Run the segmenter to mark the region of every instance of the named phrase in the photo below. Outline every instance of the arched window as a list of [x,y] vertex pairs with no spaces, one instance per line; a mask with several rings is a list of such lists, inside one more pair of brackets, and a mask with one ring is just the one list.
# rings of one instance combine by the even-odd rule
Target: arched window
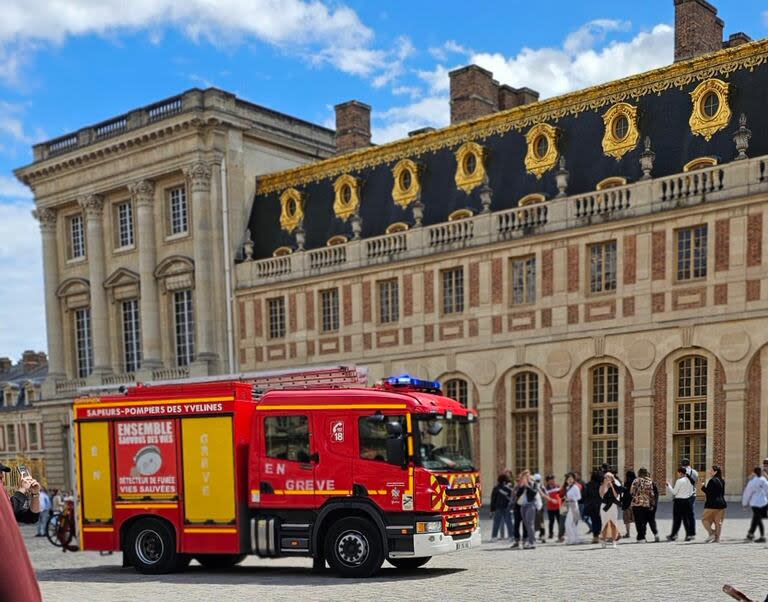
[[522,372],[513,376],[512,423],[512,431],[515,443],[514,467],[516,474],[527,468],[533,472],[538,472],[538,418],[539,396],[539,382],[538,375],[533,372]]
[[706,471],[707,423],[707,371],[708,367],[706,358],[701,356],[689,356],[678,360],[677,365],[677,381],[675,405],[675,413],[676,419],[674,440],[675,466],[679,466],[680,460],[688,457],[693,468],[700,472]]
[[591,368],[590,410],[591,422],[590,440],[591,444],[591,466],[593,470],[598,468],[605,462],[615,470],[618,470],[619,428],[619,371],[615,365],[605,364]]
[[468,405],[468,384],[466,380],[457,378],[446,381],[445,386],[446,396],[459,402],[466,408]]

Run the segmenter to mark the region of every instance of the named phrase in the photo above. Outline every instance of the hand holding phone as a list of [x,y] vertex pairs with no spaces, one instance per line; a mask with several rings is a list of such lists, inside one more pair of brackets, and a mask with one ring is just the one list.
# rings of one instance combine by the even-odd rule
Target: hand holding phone
[[21,480],[31,477],[30,473],[25,465],[18,465],[18,469],[20,476]]

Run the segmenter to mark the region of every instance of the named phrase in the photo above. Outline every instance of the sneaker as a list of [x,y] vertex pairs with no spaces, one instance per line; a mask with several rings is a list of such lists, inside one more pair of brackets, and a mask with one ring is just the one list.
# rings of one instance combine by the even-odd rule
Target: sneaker
[[520,545],[519,541],[515,541],[510,547],[512,549],[517,549],[521,546]]
[[491,537],[490,541],[492,542],[496,542],[500,539],[497,537]]
[[614,540],[612,546],[613,549],[617,549],[617,541]]
[[711,543],[715,541],[716,539],[714,535],[711,535],[706,538],[704,543]]
[[[677,537],[675,536],[670,535],[666,537],[666,539],[667,541],[672,542],[677,540]],[[658,540],[658,537],[657,538]]]
[[684,540],[685,542],[689,542],[695,540],[695,536],[686,536]]
[[754,535],[750,533],[748,533],[745,539],[747,540],[745,541],[752,541],[754,539]]
[[531,548],[531,544],[530,544],[527,542],[526,541],[523,545],[523,549],[526,550]]
[[657,534],[654,538],[654,542],[657,543],[661,542],[660,541],[660,538]]
[[600,541],[598,536],[593,536],[592,541],[593,544],[599,543],[599,541]]
[[766,538],[764,537],[765,536],[754,539],[755,544],[756,543],[764,543],[766,542]]
[[558,543],[563,543],[565,540],[565,538],[563,537],[559,537],[557,540]]

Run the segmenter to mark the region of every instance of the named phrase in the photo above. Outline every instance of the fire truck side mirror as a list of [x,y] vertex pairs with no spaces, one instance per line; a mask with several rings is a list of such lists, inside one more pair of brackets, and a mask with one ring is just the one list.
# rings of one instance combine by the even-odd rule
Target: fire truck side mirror
[[407,463],[406,461],[405,440],[401,435],[397,437],[389,437],[386,441],[387,463],[398,466],[405,467]]

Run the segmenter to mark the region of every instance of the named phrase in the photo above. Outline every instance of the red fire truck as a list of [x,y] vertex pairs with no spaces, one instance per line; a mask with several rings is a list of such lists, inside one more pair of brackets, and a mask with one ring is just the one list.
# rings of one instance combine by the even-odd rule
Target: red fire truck
[[74,405],[78,459],[80,544],[83,550],[123,551],[123,562],[143,573],[165,573],[185,568],[192,558],[210,569],[235,565],[251,553],[265,558],[309,556],[317,570],[328,564],[342,577],[367,577],[378,571],[385,560],[399,569],[416,569],[433,556],[479,545],[480,486],[469,433],[477,414],[439,393],[439,383],[406,377],[392,377],[372,388],[343,388],[326,384],[314,385],[301,373],[265,392],[258,382],[226,381],[132,386],[122,394],[78,399]]

